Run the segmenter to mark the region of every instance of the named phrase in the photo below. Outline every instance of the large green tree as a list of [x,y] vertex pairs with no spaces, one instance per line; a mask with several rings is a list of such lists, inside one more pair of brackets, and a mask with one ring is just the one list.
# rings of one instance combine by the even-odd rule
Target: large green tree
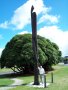
[[[1,62],[0,60],[1,64],[1,68],[2,68],[6,67],[11,68],[15,71],[15,67],[18,71],[22,72],[20,71],[24,71],[25,73],[29,73],[27,72],[32,73],[30,72],[34,70],[34,62],[33,58],[32,43],[32,35],[30,34],[24,34],[22,35],[17,35],[13,37],[10,41],[11,42],[8,42],[6,46],[5,47],[5,48],[2,53],[1,58]],[[45,37],[37,36],[38,44],[38,60],[41,65],[44,65],[42,66],[46,69],[51,69],[51,66],[54,64],[58,63],[60,60],[61,56],[61,52],[60,52],[58,47],[54,42],[53,44],[50,40],[43,38]]]

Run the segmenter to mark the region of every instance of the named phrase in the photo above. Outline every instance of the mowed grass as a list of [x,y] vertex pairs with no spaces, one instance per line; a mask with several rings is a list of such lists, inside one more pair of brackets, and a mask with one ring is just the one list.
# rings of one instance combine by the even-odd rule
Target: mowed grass
[[7,72],[11,72],[12,70],[8,68],[3,68],[5,69],[0,69],[0,73]]
[[[8,86],[14,82],[14,81],[10,79],[12,78],[6,78],[6,76],[1,77],[3,76],[1,74],[0,81],[0,87],[3,87]],[[5,67],[4,69],[0,69],[0,74],[10,72],[13,70],[7,68],[7,70]],[[3,79],[3,77],[4,77],[4,78]]]
[[19,79],[23,80],[23,84],[20,86],[15,87],[17,88],[13,88],[10,90],[68,90],[68,66],[64,66],[59,65],[55,66],[52,67],[56,69],[53,71],[54,79],[54,83],[51,83],[51,75],[50,71],[47,75],[47,82],[50,82],[50,85],[46,88],[36,88],[27,86],[25,85],[33,81],[34,77],[32,76],[19,77]]
[[0,87],[8,86],[13,83],[13,80],[11,80],[8,78],[0,78]]
[[[20,86],[16,86],[16,88],[12,88],[11,90],[68,90],[68,66],[58,65],[52,67],[56,70],[53,71],[54,79],[54,83],[51,83],[51,72],[48,73],[46,77],[48,83],[49,81],[50,85],[46,88],[35,88],[27,86],[25,86],[31,82],[33,82],[34,78],[33,76],[28,76],[16,77],[18,78],[22,80],[23,80],[23,84]],[[10,80],[12,78],[0,78],[0,87],[6,86],[12,84],[13,82],[14,81]],[[6,71],[6,72],[11,70],[9,69],[4,69],[0,70],[2,72]]]

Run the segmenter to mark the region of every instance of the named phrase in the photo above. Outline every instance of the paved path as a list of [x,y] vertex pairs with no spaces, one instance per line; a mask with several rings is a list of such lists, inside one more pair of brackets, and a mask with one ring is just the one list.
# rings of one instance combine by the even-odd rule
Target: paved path
[[[7,90],[17,87],[15,86],[22,85],[23,84],[23,80],[17,79],[18,78],[13,78],[10,80],[14,80],[14,83],[8,86],[2,87],[0,87],[0,90]],[[44,88],[44,85],[40,83],[40,85],[33,85],[33,81],[32,83],[30,83],[27,85],[26,86],[34,87],[43,88]],[[51,83],[46,83],[46,86],[49,86],[50,84]]]
[[10,74],[8,75],[15,73],[12,71],[8,71],[10,72],[0,72],[0,76],[3,75],[7,75]]
[[0,90],[8,90],[12,88],[14,88],[18,85],[22,85],[23,81],[19,79],[15,78],[10,79],[16,81],[12,84],[8,86],[4,87],[0,87]]

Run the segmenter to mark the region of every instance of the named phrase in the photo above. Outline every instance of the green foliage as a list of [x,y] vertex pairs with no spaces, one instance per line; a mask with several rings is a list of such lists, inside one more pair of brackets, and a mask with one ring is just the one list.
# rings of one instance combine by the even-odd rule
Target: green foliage
[[[33,71],[34,67],[33,53],[32,48],[32,35],[30,34],[24,34],[22,35],[17,35],[10,40],[5,47],[5,48],[2,53],[1,58],[1,68],[4,68],[5,66],[10,68],[15,67],[19,70],[22,71],[23,69],[26,73],[27,72]],[[47,68],[51,68],[52,65],[58,63],[61,57],[61,52],[60,52],[58,47],[54,42],[53,44],[50,40],[43,38],[45,37],[37,36],[38,44],[38,55],[39,59],[38,59],[40,64],[43,65],[43,66],[46,70],[46,66]],[[23,68],[24,66],[24,70]]]

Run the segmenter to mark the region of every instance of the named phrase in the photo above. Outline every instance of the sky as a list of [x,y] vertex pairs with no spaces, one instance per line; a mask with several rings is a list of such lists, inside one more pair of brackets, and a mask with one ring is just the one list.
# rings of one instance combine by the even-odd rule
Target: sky
[[61,52],[62,50],[62,56],[67,56],[68,54],[68,21],[67,23],[68,19],[68,11],[67,13],[68,0],[0,0],[0,55],[2,51],[5,47],[5,46],[12,38],[13,37],[18,34],[31,33],[32,33],[31,24],[31,17],[30,12],[32,4],[34,7],[34,11],[36,12],[37,16],[37,34],[44,37],[49,39],[53,42],[57,44],[60,50]]

